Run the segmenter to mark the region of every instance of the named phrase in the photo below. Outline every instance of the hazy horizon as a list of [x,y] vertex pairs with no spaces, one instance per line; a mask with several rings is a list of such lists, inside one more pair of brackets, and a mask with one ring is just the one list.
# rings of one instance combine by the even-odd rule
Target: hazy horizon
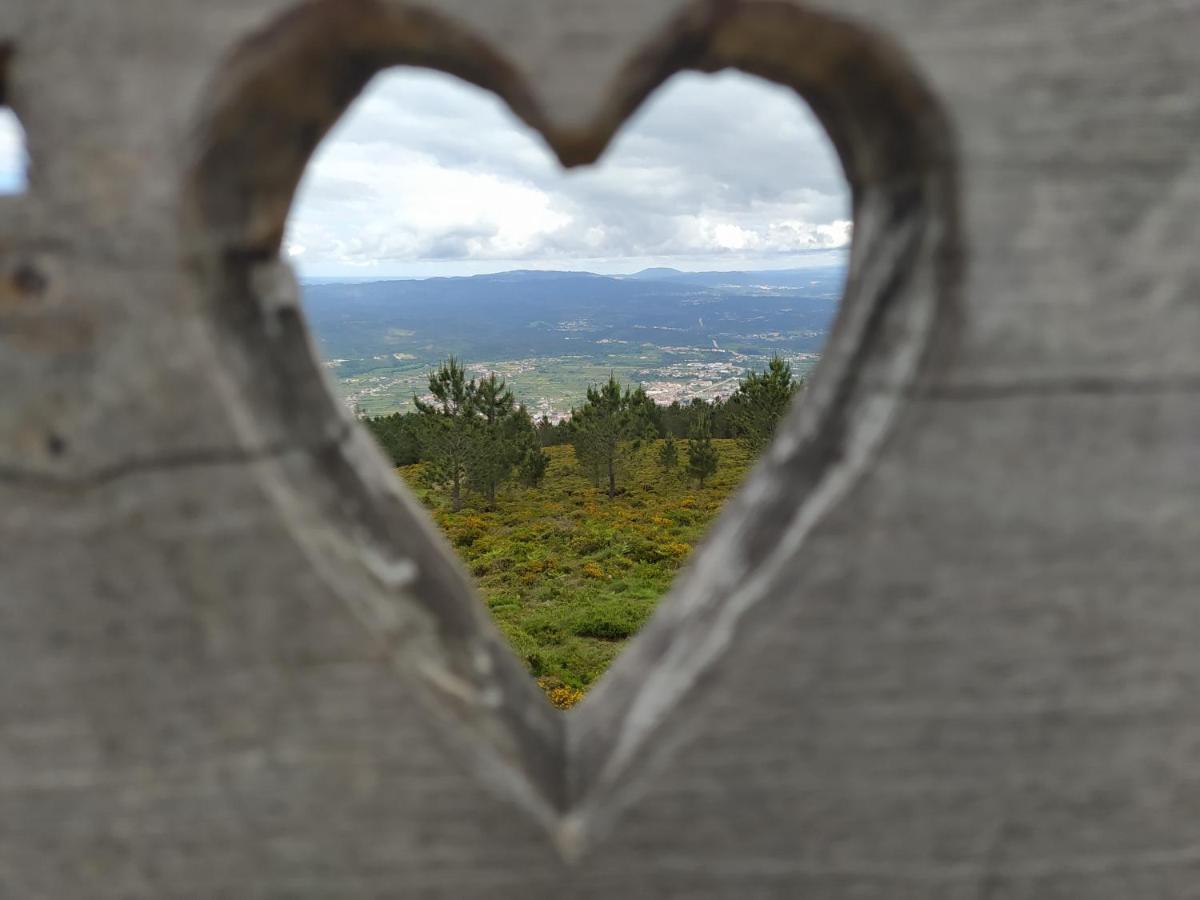
[[569,268],[554,266],[537,267],[526,265],[496,268],[477,272],[445,272],[417,275],[381,272],[364,275],[335,274],[331,275],[307,273],[297,267],[297,278],[304,283],[326,282],[332,283],[403,281],[422,281],[443,278],[468,278],[507,274],[532,273],[553,273],[593,275],[607,277],[630,277],[649,270],[662,269],[687,274],[704,274],[770,272],[780,273],[810,269],[814,270],[844,267],[848,264],[849,247],[830,250],[810,251],[810,256],[779,261],[775,264],[697,268],[684,267],[676,260],[660,264],[631,266],[625,271],[611,271],[603,272],[587,268]]

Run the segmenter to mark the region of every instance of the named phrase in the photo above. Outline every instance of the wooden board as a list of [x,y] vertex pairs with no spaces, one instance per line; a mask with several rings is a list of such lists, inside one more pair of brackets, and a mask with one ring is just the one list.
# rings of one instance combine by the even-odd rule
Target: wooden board
[[[0,898],[801,898],[1117,900],[1200,896],[1200,253],[1200,5],[1193,1],[1111,2],[663,2],[656,0],[433,0],[419,7],[373,0],[7,0],[0,12],[0,87],[27,130],[31,189],[0,204]],[[565,717],[550,709],[492,626],[445,543],[325,386],[298,311],[296,279],[276,253],[294,189],[312,148],[375,71],[396,63],[439,67],[497,91],[571,165],[590,162],[640,101],[675,70],[735,67],[796,87],[829,129],[855,192],[856,243],[843,313],[809,395],[651,622],[584,705]]]

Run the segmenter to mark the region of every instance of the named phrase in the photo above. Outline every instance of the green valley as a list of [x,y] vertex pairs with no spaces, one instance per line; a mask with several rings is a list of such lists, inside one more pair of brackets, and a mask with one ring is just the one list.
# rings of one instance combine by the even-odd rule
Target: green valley
[[372,416],[411,409],[413,397],[423,395],[428,370],[450,354],[469,361],[471,377],[483,377],[493,372],[506,380],[533,416],[563,417],[589,386],[614,375],[626,384],[641,384],[650,398],[660,404],[729,395],[739,376],[779,355],[801,376],[814,366],[834,318],[845,278],[844,265],[758,272],[680,272],[663,268],[627,276],[604,276],[583,272],[509,272],[469,277],[363,282],[313,282],[303,285],[304,308],[315,340],[337,393],[351,406]]

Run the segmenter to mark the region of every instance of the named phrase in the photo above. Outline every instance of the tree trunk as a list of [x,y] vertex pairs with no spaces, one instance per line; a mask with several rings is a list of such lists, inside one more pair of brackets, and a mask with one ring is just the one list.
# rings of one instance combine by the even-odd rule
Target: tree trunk
[[457,470],[453,478],[452,489],[452,511],[457,512],[461,510],[461,489],[460,487],[461,477]]
[[613,456],[610,456],[608,460],[608,496],[611,501],[615,496],[615,461]]

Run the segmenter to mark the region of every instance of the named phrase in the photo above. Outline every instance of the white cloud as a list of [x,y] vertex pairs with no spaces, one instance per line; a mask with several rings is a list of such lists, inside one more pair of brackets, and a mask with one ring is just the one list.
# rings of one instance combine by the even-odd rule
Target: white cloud
[[327,145],[312,163],[306,178],[319,188],[323,182],[336,187],[326,195],[305,196],[290,233],[297,243],[331,261],[350,266],[368,266],[416,259],[457,258],[519,258],[537,246],[540,238],[569,223],[569,217],[553,208],[553,198],[543,189],[501,173],[449,167],[428,154],[388,144],[339,142]]
[[656,94],[622,131],[596,167],[562,172],[538,138],[490,94],[434,72],[405,70],[380,76],[321,146],[302,182],[286,245],[306,275],[465,273],[516,267],[627,270],[649,263],[702,269],[740,259],[743,265],[795,265],[807,250],[844,247],[850,236],[847,190],[829,142],[810,113],[790,91],[737,74],[678,76]]

